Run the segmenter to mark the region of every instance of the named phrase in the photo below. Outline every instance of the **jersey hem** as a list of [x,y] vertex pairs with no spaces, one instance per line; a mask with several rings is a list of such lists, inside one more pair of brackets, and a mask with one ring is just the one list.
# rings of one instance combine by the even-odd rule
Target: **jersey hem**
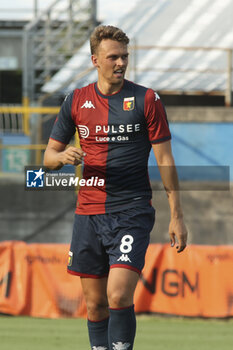
[[167,141],[171,139],[171,136],[169,136],[156,140],[149,141],[153,144],[160,143]]
[[64,145],[67,145],[67,143],[65,143],[52,137],[49,138],[60,143]]
[[104,214],[121,212],[126,210],[129,209],[137,207],[142,207],[145,205],[149,204],[150,206],[152,205],[151,198],[150,198],[139,201],[130,201],[130,204],[128,203],[124,205],[118,206],[114,208],[110,209],[102,209],[100,210],[96,209],[90,210],[86,208],[81,209],[76,207],[75,214],[82,215],[95,215]]

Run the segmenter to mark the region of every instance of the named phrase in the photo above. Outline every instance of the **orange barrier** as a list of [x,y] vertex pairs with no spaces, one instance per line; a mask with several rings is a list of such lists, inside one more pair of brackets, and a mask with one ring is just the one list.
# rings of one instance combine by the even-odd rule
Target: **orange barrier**
[[208,246],[192,245],[187,247],[183,253],[179,254],[168,245],[150,245],[146,259],[146,267],[143,272],[142,281],[144,283],[139,283],[136,292],[136,312],[142,312],[147,311],[168,314],[201,317],[228,317],[233,316],[233,246]]
[[[135,297],[135,307],[137,312],[151,312],[176,315],[210,317],[228,317],[233,316],[233,281],[232,277],[233,265],[233,246],[203,246],[191,245],[181,254],[177,254],[175,248],[171,249],[169,245],[151,244],[146,255],[146,264],[136,290]],[[0,313],[16,315],[28,315],[38,317],[86,317],[86,308],[81,289],[80,278],[67,274],[66,269],[69,248],[68,244],[28,244],[21,242],[2,242],[0,246]]]
[[82,293],[80,279],[69,275],[66,271],[66,266],[69,246],[65,244],[28,244],[21,242],[5,242],[0,245],[0,312],[15,315],[28,315],[38,317],[49,317],[53,318],[69,316],[70,317],[84,317],[86,314],[86,309]]

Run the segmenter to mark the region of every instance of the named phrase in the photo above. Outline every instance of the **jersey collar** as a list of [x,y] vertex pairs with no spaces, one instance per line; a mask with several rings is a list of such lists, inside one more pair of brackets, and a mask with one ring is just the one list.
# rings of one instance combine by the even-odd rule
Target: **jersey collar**
[[106,94],[101,93],[97,85],[97,82],[94,83],[95,90],[98,95],[99,95],[103,98],[110,99],[114,97],[116,95],[120,93],[123,88],[125,84],[126,80],[124,80],[124,82],[122,86],[118,91],[114,93],[109,95],[104,95]]

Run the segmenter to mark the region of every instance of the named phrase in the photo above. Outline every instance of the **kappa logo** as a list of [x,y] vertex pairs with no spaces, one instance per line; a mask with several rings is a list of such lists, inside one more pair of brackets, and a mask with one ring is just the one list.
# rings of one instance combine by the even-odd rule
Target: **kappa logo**
[[155,91],[155,101],[159,100],[160,98],[160,97]]
[[69,96],[71,94],[69,94],[65,96],[64,101],[65,102]]
[[119,257],[117,261],[127,262],[131,262],[131,261],[127,254],[122,254],[120,257],[120,259]]
[[86,100],[86,102],[82,105],[81,109],[84,108],[91,109],[91,108],[95,109],[95,107],[91,101]]
[[112,343],[113,347],[113,350],[127,350],[130,346],[132,344],[128,343],[116,342],[118,343]]
[[94,346],[93,345],[92,350],[107,350],[107,347],[101,346]]
[[87,138],[89,135],[89,128],[87,126],[83,125],[78,125],[79,132],[81,137],[83,138]]
[[129,98],[124,98],[123,105],[123,110],[126,111],[130,111],[134,109],[135,105],[135,97],[127,97]]

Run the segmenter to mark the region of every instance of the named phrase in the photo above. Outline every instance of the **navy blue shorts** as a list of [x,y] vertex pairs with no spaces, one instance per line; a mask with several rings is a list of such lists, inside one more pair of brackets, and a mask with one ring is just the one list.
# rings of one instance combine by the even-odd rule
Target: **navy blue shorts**
[[100,278],[108,275],[109,268],[120,267],[124,267],[140,273],[144,265],[146,252],[150,238],[150,233],[153,227],[155,219],[155,209],[149,205],[148,206],[131,208],[121,212],[95,215],[80,215],[76,214],[74,223],[73,232],[69,255],[68,270],[69,273],[84,277]]

